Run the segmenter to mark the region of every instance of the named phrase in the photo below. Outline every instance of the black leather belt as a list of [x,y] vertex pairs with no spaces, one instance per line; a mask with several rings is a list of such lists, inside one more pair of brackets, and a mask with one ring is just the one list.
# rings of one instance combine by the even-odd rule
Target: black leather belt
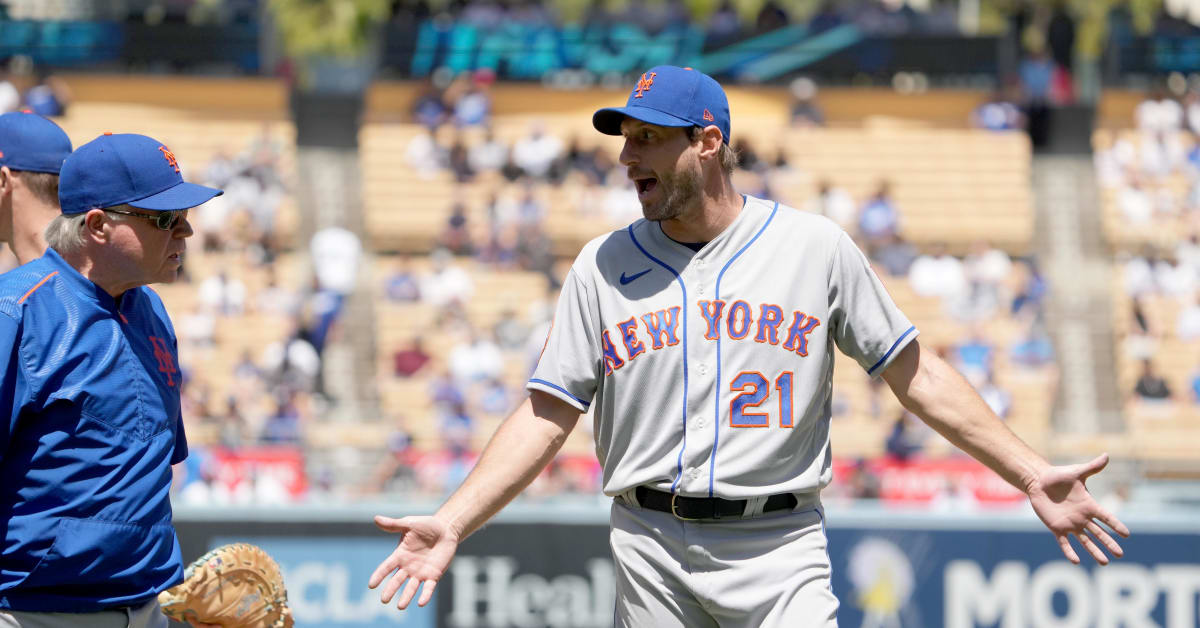
[[[714,520],[726,517],[741,518],[744,514],[747,500],[732,500],[720,498],[705,498],[681,496],[640,486],[635,489],[635,495],[641,507],[671,514],[682,520]],[[793,493],[783,493],[770,496],[764,504],[762,513],[794,509],[799,502]]]

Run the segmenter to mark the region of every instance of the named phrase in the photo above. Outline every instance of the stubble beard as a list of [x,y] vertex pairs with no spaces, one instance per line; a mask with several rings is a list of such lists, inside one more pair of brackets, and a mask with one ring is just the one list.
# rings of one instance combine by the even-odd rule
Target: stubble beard
[[665,197],[662,201],[643,203],[643,213],[646,220],[659,222],[679,217],[700,195],[702,173],[697,169],[687,168],[674,174],[661,176],[658,181],[657,186],[665,189]]

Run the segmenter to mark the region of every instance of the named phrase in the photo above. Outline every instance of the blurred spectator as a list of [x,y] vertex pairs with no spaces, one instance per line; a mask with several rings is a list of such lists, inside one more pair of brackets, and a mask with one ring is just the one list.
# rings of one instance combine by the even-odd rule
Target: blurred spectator
[[1182,128],[1184,119],[1184,111],[1182,105],[1172,97],[1162,85],[1158,85],[1151,92],[1149,97],[1137,106],[1134,113],[1136,124],[1138,129],[1149,134],[1156,135],[1173,132]]
[[1134,391],[1137,396],[1144,400],[1156,401],[1167,400],[1171,397],[1171,392],[1166,380],[1156,373],[1151,360],[1143,359],[1141,373],[1137,380]]
[[216,319],[213,314],[213,310],[200,304],[196,304],[181,320],[178,329],[178,336],[184,343],[194,348],[206,349],[214,346],[216,327]]
[[461,138],[457,138],[451,147],[448,154],[448,166],[457,183],[466,183],[471,181],[475,176],[475,172],[469,160],[468,152],[466,146],[462,143]]
[[1192,88],[1186,95],[1183,103],[1184,113],[1184,118],[1188,129],[1193,135],[1193,152],[1200,149],[1200,143],[1195,142],[1196,136],[1200,134],[1200,86]]
[[47,117],[55,117],[64,115],[71,100],[71,92],[67,83],[57,76],[41,73],[37,84],[27,90],[24,97],[25,104],[35,113]]
[[411,377],[419,373],[430,362],[431,356],[424,350],[422,336],[418,335],[413,337],[407,346],[396,351],[393,356],[394,374],[399,377]]
[[460,201],[454,203],[450,209],[450,214],[438,238],[438,246],[444,248],[455,255],[469,255],[473,253],[474,247],[464,204]]
[[21,96],[19,91],[13,83],[9,80],[8,76],[0,76],[0,114],[15,111],[21,106]]
[[1011,308],[1011,315],[1017,316],[1027,311],[1040,312],[1047,290],[1046,283],[1035,261],[1031,260],[1024,260],[1016,266],[1018,277],[1015,284],[1016,288]]
[[1147,359],[1153,356],[1157,350],[1157,341],[1158,331],[1152,327],[1149,317],[1145,314],[1144,297],[1136,296],[1130,300],[1131,311],[1130,316],[1130,328],[1124,340],[1124,351],[1130,357],[1138,360]]
[[953,361],[956,368],[961,372],[977,387],[990,378],[992,373],[994,357],[994,348],[979,325],[973,325],[970,330],[967,337],[954,348]]
[[309,248],[318,288],[342,295],[348,295],[354,291],[362,253],[362,246],[358,236],[349,230],[339,227],[326,227],[316,232],[312,237]]
[[398,266],[385,280],[385,293],[389,300],[400,302],[414,302],[420,300],[420,290],[419,281],[416,275],[412,270],[412,261],[410,256],[405,255],[400,258]]
[[790,21],[788,14],[782,6],[775,0],[767,0],[761,6],[756,19],[756,32],[763,33],[773,31],[788,25]]
[[1197,294],[1190,303],[1179,311],[1176,322],[1176,336],[1183,341],[1188,342],[1200,339],[1200,294]]
[[906,277],[918,256],[916,248],[910,243],[897,234],[876,249],[873,259],[887,274],[893,277]]
[[496,138],[492,127],[488,126],[485,131],[483,139],[470,147],[468,155],[468,163],[473,171],[480,173],[499,171],[507,162],[509,155],[508,147]]
[[878,499],[880,495],[880,480],[871,470],[866,460],[858,458],[852,468],[851,475],[847,480],[849,497],[853,499]]
[[489,229],[490,234],[488,240],[478,251],[477,260],[495,269],[511,269],[516,268],[517,250],[519,242],[519,229],[517,225],[511,223],[506,225]]
[[471,328],[466,343],[461,343],[451,349],[449,353],[448,363],[451,374],[460,385],[464,386],[469,383],[500,377],[503,371],[504,360],[499,348],[492,340],[490,332],[481,332]]
[[438,142],[434,133],[430,128],[417,133],[408,143],[405,153],[408,164],[422,179],[432,179],[437,176],[446,160],[445,150]]
[[241,353],[238,361],[233,368],[233,374],[236,379],[244,381],[251,381],[260,379],[262,376],[262,371],[252,360],[249,348],[244,348]]
[[1020,63],[1018,70],[1022,92],[1023,105],[1027,123],[1027,129],[1034,147],[1043,146],[1048,139],[1049,109],[1052,102],[1052,86],[1055,68],[1044,47],[1044,42],[1039,40],[1031,46],[1027,55]]
[[1053,59],[1059,70],[1069,73],[1073,71],[1074,65],[1074,53],[1076,33],[1074,19],[1064,2],[1055,2],[1052,11],[1047,27],[1046,39]]
[[792,126],[803,127],[821,127],[825,125],[825,118],[822,108],[816,103],[816,97],[818,90],[816,83],[811,79],[804,77],[798,77],[791,82],[790,89],[793,99],[790,116]]
[[233,450],[244,447],[251,441],[249,424],[243,413],[236,397],[230,394],[226,399],[223,413],[219,418],[220,423],[218,435],[218,439],[222,447]]
[[595,183],[604,173],[599,170],[596,161],[596,154],[601,151],[597,149],[587,149],[582,146],[578,135],[571,135],[566,151],[562,157],[560,165],[555,168],[561,181],[574,172],[578,172],[582,174],[586,181]]
[[905,409],[893,423],[885,443],[885,449],[888,455],[900,461],[906,461],[922,450],[923,444],[920,437],[913,428],[912,423],[915,417]]
[[806,209],[832,220],[845,230],[853,234],[856,228],[857,209],[850,194],[840,187],[835,185],[828,179],[821,179],[818,183],[817,195],[811,199]]
[[277,274],[274,265],[268,265],[266,283],[257,293],[255,301],[255,308],[258,312],[269,315],[284,316],[295,315],[299,309],[299,295],[293,291],[278,285]]
[[545,217],[546,211],[545,203],[535,192],[535,187],[528,181],[523,187],[520,199],[516,202],[516,216],[518,224],[523,227],[540,225]]
[[838,3],[832,0],[823,0],[810,18],[808,24],[809,32],[816,34],[836,27],[842,25],[845,21],[837,6]]
[[309,391],[313,390],[321,368],[320,356],[302,328],[294,326],[293,331],[283,340],[268,345],[260,361],[269,383],[276,389],[299,390]]
[[371,494],[385,492],[401,492],[415,489],[416,474],[415,467],[419,462],[419,455],[414,446],[414,439],[406,424],[405,415],[397,415],[392,433],[387,437],[386,450],[372,473],[366,493]]
[[1054,359],[1054,351],[1052,342],[1043,324],[1036,319],[1031,319],[1021,334],[1009,349],[1009,358],[1015,365],[1026,368],[1035,369],[1052,364]]
[[479,126],[487,124],[490,120],[491,106],[491,98],[488,90],[495,79],[494,73],[486,68],[474,72],[471,76],[470,82],[466,92],[458,96],[454,104],[454,121],[457,126]]
[[529,328],[517,316],[515,311],[510,307],[504,309],[493,327],[493,334],[500,348],[506,351],[516,351],[524,347],[529,334]]
[[966,299],[951,312],[960,320],[967,321],[983,320],[992,317],[1001,307],[1001,302],[1008,303],[1004,285],[1008,281],[1013,263],[1004,251],[990,246],[987,242],[977,241],[972,246],[971,251],[963,261],[963,266],[968,284]]
[[512,154],[513,161],[521,170],[525,174],[534,178],[545,179],[550,173],[551,168],[560,157],[563,150],[562,142],[556,136],[546,133],[544,123],[538,121],[531,124],[529,134],[516,142],[513,147]]
[[428,129],[436,129],[448,119],[449,111],[443,99],[441,91],[434,85],[431,78],[425,85],[422,92],[414,103],[412,109],[413,118]]
[[990,95],[989,99],[972,111],[970,118],[972,126],[992,131],[1010,131],[1024,129],[1024,122],[1022,113],[1015,103],[1009,99],[1004,91],[996,90]]
[[1121,213],[1124,220],[1133,226],[1149,224],[1154,216],[1154,205],[1150,197],[1143,188],[1141,182],[1138,177],[1132,177],[1124,187],[1119,191],[1117,198],[1117,206]]
[[995,381],[995,372],[989,372],[985,380],[979,384],[976,388],[980,396],[994,413],[1002,419],[1007,419],[1011,411],[1012,405],[1012,395],[998,386]]
[[891,196],[890,184],[885,180],[879,182],[875,192],[860,210],[858,221],[858,233],[865,242],[868,251],[872,251],[877,247],[891,240],[899,231],[899,212]]
[[238,171],[238,166],[235,158],[227,146],[220,146],[214,153],[205,170],[204,181],[207,185],[223,188],[234,178]]
[[489,378],[484,380],[479,396],[479,408],[486,414],[496,417],[506,417],[512,410],[514,406],[514,397],[509,390],[499,378]]
[[730,0],[723,0],[707,21],[707,31],[705,40],[706,44],[715,47],[720,47],[733,42],[737,37],[742,27],[738,13]]
[[465,396],[461,389],[449,370],[442,370],[433,380],[430,384],[430,398],[435,404],[442,405],[452,405],[465,403]]
[[297,406],[297,395],[293,393],[283,398],[273,396],[274,404],[272,411],[268,414],[260,438],[260,442],[268,444],[277,444],[300,445],[303,441],[301,412]]
[[437,248],[431,254],[432,267],[430,273],[422,278],[420,289],[422,300],[437,307],[445,307],[453,303],[463,304],[470,298],[474,291],[473,281],[467,273],[455,263],[452,254],[444,248]]
[[552,244],[549,238],[539,223],[530,223],[520,226],[518,233],[518,241],[515,253],[518,267],[524,270],[541,272],[551,282],[558,282],[553,272],[553,266],[554,262]]
[[937,296],[946,299],[957,299],[966,294],[967,286],[966,272],[962,262],[948,253],[945,245],[940,242],[931,247],[931,252],[920,256],[911,264],[908,277],[911,287],[919,296]]
[[1190,376],[1189,381],[1191,396],[1191,400],[1195,403],[1200,404],[1200,367],[1199,369],[1194,370]]
[[210,311],[222,316],[240,316],[245,310],[246,286],[241,280],[235,277],[230,277],[226,269],[222,269],[202,282],[199,287],[199,303]]

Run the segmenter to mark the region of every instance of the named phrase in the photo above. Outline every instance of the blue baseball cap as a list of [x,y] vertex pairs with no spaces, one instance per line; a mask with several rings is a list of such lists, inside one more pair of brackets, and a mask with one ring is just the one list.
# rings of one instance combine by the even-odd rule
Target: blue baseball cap
[[174,211],[194,207],[222,194],[222,190],[185,182],[174,154],[161,142],[143,135],[106,133],[76,149],[63,163],[59,184],[59,199],[63,214],[83,213],[95,208],[104,208],[126,204],[151,211]]
[[690,68],[664,65],[654,67],[642,74],[627,100],[626,106],[600,109],[593,115],[593,125],[599,132],[610,135],[620,135],[620,126],[625,117],[660,126],[681,127],[716,125],[721,130],[725,144],[730,142],[730,118],[728,102],[724,91],[717,81],[705,74]]
[[0,114],[0,167],[6,166],[13,170],[58,174],[65,159],[72,151],[72,145],[69,137],[55,122],[34,113],[22,111]]

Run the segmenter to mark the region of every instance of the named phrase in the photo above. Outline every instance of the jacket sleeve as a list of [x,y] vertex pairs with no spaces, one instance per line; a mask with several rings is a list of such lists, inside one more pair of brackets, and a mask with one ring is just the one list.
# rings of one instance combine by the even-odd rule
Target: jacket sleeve
[[0,312],[0,409],[0,448],[0,462],[6,457],[17,426],[18,418],[29,402],[30,391],[20,356],[20,326],[17,320],[6,314]]

